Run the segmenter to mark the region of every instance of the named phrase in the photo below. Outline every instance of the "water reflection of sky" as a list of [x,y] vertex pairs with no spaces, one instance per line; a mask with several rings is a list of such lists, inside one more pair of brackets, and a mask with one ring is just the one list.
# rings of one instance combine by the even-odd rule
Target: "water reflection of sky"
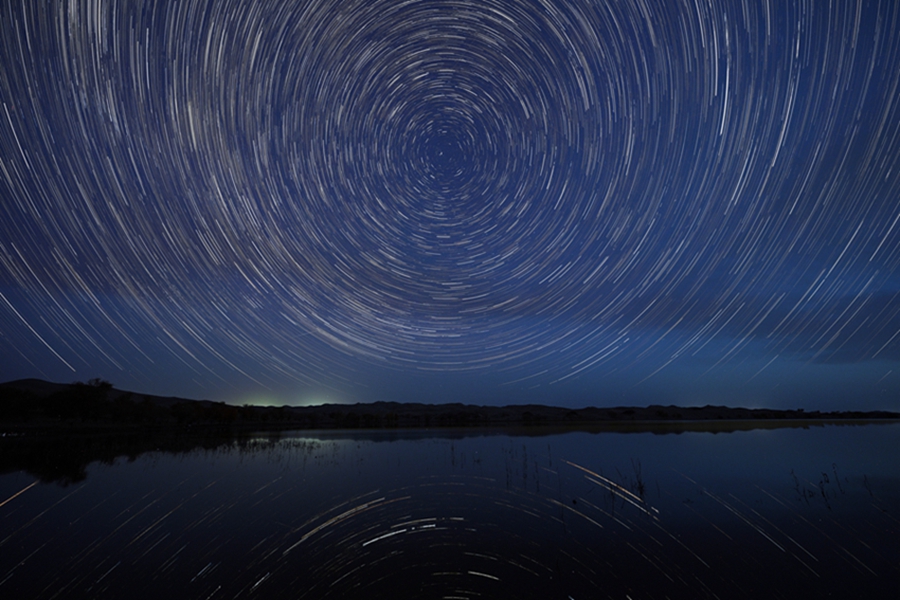
[[18,472],[0,477],[0,591],[4,597],[67,598],[159,597],[182,598],[515,597],[519,598],[670,597],[752,597],[833,592],[891,598],[898,582],[900,467],[893,458],[900,439],[900,424],[670,435],[575,432],[543,437],[433,432],[427,435],[311,433],[271,440],[263,437],[215,449],[178,454],[150,453],[109,465],[92,465],[85,481],[65,487],[33,483],[33,478]]

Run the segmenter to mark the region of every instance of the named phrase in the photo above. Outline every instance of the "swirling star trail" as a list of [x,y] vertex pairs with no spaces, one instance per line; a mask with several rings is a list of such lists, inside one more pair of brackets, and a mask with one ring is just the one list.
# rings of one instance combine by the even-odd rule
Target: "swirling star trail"
[[101,376],[128,390],[236,401],[262,395],[279,402],[392,400],[596,404],[646,401],[897,408],[900,376],[900,6],[892,0],[864,2],[712,0],[593,2],[582,0],[315,0],[142,2],[138,0],[12,1],[0,7],[0,379],[40,377],[63,381]]

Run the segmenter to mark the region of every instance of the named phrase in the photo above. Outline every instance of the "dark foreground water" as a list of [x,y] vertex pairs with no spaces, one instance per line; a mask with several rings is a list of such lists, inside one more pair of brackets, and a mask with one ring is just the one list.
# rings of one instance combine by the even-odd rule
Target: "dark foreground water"
[[572,433],[527,436],[482,432],[303,432],[205,444],[207,448],[153,451],[90,466],[67,484],[38,482],[29,470],[0,475],[0,598],[442,598],[631,599],[658,598],[900,598],[900,423],[876,425],[770,429],[716,433]]

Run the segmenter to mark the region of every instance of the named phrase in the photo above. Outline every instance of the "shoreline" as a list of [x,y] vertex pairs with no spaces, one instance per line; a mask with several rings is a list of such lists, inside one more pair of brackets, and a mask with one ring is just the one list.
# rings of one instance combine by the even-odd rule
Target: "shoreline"
[[353,436],[366,433],[405,436],[431,436],[445,433],[452,437],[460,435],[500,435],[504,434],[542,436],[570,433],[649,433],[658,434],[703,433],[728,433],[741,431],[828,427],[851,427],[900,423],[900,417],[871,418],[867,417],[849,418],[771,418],[591,421],[574,422],[556,421],[529,423],[518,421],[499,421],[480,423],[441,423],[426,425],[404,424],[394,425],[372,424],[319,424],[311,427],[308,422],[261,422],[257,421],[168,423],[99,422],[70,420],[51,422],[18,422],[0,421],[0,444],[9,441],[91,436],[110,437],[136,435],[161,438],[212,435],[239,438],[250,436],[280,437],[285,434],[302,433],[333,435],[344,433]]
[[37,380],[21,380],[0,384],[0,435],[16,433],[94,431],[98,433],[120,431],[188,431],[192,430],[261,431],[367,429],[504,428],[579,430],[731,430],[900,420],[900,411],[814,411],[718,406],[687,406],[663,405],[571,408],[536,404],[490,406],[456,403],[434,404],[386,402],[305,406],[238,406],[204,400],[159,397],[118,390],[100,379],[90,383],[58,384]]

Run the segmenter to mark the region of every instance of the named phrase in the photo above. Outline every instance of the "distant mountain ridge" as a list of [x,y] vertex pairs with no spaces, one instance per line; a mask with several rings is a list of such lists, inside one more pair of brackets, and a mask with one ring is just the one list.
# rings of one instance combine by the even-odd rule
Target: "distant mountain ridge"
[[900,413],[885,411],[848,411],[832,412],[737,408],[721,406],[685,407],[673,406],[570,408],[531,404],[496,407],[456,403],[442,404],[382,402],[348,405],[334,404],[300,407],[235,406],[219,402],[157,396],[117,390],[110,383],[98,379],[85,383],[61,384],[35,379],[23,379],[0,384],[0,421],[6,429],[22,429],[100,427],[221,426],[272,429],[469,427],[486,426],[577,426],[660,422],[664,423],[765,420],[804,420],[900,419]]
[[[23,379],[0,383],[0,390],[9,389],[18,390],[34,394],[39,397],[44,397],[70,389],[75,386],[92,386],[91,382],[57,383],[34,378]],[[207,400],[193,400],[176,397],[169,397],[119,390],[109,384],[108,389],[110,393],[110,401],[122,396],[129,396],[136,401],[146,400],[161,406],[169,406],[182,402],[199,402],[212,404],[214,402]],[[94,380],[100,383],[109,383],[101,380]]]

